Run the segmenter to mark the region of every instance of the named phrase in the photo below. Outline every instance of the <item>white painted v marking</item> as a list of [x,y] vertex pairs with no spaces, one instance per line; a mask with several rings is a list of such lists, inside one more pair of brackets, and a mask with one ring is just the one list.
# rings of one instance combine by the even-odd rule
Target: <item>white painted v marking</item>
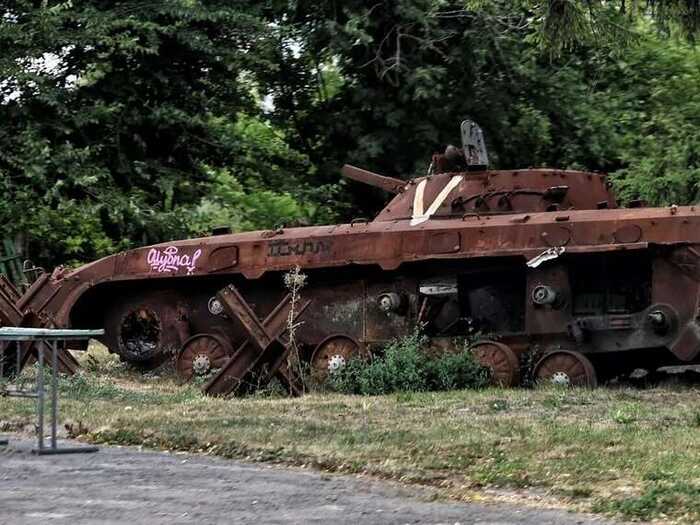
[[413,213],[410,223],[411,226],[416,226],[426,221],[435,213],[455,187],[462,181],[463,177],[461,175],[457,176],[453,176],[449,182],[445,186],[430,205],[426,211],[424,211],[424,191],[427,183],[427,179],[423,179],[418,185],[414,196]]

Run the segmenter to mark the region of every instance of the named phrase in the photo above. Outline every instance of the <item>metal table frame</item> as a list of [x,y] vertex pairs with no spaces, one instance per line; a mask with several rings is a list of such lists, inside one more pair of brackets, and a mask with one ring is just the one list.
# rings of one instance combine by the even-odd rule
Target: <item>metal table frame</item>
[[[36,391],[20,389],[5,392],[4,395],[12,397],[37,398],[37,448],[31,451],[40,455],[96,452],[99,448],[90,446],[76,447],[58,447],[57,440],[58,408],[58,361],[59,343],[63,343],[63,351],[67,351],[65,346],[67,341],[86,340],[104,335],[104,330],[41,329],[33,328],[1,327],[0,332],[0,342],[15,342],[17,355],[17,377],[19,376],[21,356],[21,342],[36,342],[35,348],[37,355],[38,369]],[[45,347],[49,347],[51,351],[51,443],[48,448],[44,442],[44,425],[45,421],[44,406],[45,398],[44,355]],[[0,445],[9,445],[8,440],[0,438]]]

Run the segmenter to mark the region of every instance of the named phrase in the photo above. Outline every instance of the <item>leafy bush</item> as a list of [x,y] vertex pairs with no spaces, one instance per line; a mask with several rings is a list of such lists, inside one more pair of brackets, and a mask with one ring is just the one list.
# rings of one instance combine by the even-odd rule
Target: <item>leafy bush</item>
[[427,389],[433,391],[439,391],[470,388],[480,388],[486,385],[488,381],[488,371],[475,360],[473,354],[466,348],[455,354],[445,354],[435,359],[429,359],[426,364],[427,382]]
[[411,334],[391,341],[384,350],[383,354],[368,362],[358,358],[351,361],[331,377],[331,387],[337,391],[349,394],[378,395],[398,392],[438,391],[465,388],[479,388],[485,386],[488,380],[487,371],[476,362],[473,356],[466,346],[458,353],[430,357],[425,351],[429,339],[417,330]]

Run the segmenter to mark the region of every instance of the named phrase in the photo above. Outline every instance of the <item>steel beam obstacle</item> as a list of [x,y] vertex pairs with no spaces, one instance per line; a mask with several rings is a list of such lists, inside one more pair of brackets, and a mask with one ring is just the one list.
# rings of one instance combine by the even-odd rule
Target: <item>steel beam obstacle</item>
[[216,375],[204,386],[204,390],[208,395],[223,396],[238,392],[244,382],[245,377],[256,367],[263,363],[269,365],[265,381],[269,380],[272,375],[276,375],[292,394],[299,394],[300,390],[290,370],[286,367],[284,362],[290,350],[289,344],[282,339],[287,331],[289,323],[294,323],[300,315],[310,304],[311,300],[303,300],[293,309],[291,294],[286,295],[264,320],[259,319],[251,307],[232,284],[218,291],[217,297],[230,318],[238,320],[247,332],[248,337]]

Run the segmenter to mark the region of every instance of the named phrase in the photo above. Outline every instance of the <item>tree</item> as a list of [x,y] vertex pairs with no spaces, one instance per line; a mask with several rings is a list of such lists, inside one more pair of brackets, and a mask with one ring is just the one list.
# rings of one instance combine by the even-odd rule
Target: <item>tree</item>
[[[305,196],[305,184],[294,184],[311,169],[303,156],[286,147],[270,153],[252,145],[266,133],[266,124],[245,120],[246,125],[236,125],[240,115],[259,113],[250,73],[275,66],[269,61],[270,41],[259,2],[193,1],[41,2],[22,0],[0,8],[5,13],[0,30],[0,89],[0,119],[0,181],[4,193],[0,217],[6,226],[3,235],[24,232],[33,252],[46,262],[91,258],[130,246],[191,234],[194,227],[210,226],[215,217],[191,217],[215,188],[221,187],[220,169],[230,170],[230,184],[237,185],[244,196],[264,188],[273,202],[293,201],[285,209],[297,219],[311,212],[298,206],[290,191]],[[265,221],[246,220],[248,226],[263,226]],[[252,166],[263,167],[261,177],[251,173]]]
[[[655,32],[680,27],[690,38],[699,13],[693,6],[681,10],[681,2],[633,3],[562,0],[536,1],[447,2],[435,0],[397,0],[372,4],[357,2],[297,2],[294,9],[283,14],[287,24],[280,29],[278,58],[282,66],[268,72],[266,83],[274,90],[278,122],[295,122],[296,147],[306,151],[324,178],[331,181],[342,162],[352,162],[387,174],[406,178],[426,173],[431,154],[458,140],[458,122],[469,115],[484,127],[494,167],[514,168],[542,165],[620,172],[628,182],[635,179],[631,137],[649,132],[639,125],[645,108],[631,107],[629,101],[649,89],[656,76],[667,80],[684,67],[649,51],[657,47],[689,57],[693,50],[671,37],[659,38]],[[625,56],[636,57],[643,53],[652,60],[642,68],[646,76],[632,74],[639,86],[624,82],[626,91],[615,89],[614,82],[626,73]],[[623,197],[633,198],[635,184],[621,183]],[[359,208],[368,203],[364,190],[356,203]],[[376,209],[383,195],[364,209]],[[333,80],[333,90],[325,89],[329,78]],[[651,196],[654,202],[664,201],[661,195]]]
[[77,1],[2,1],[0,29],[0,182],[4,197],[0,202],[3,236],[19,235],[28,253],[46,264],[86,260],[132,246],[203,233],[222,222],[237,229],[269,228],[281,223],[309,224],[371,214],[385,201],[382,193],[368,199],[367,188],[338,182],[338,169],[345,161],[394,176],[409,177],[425,174],[431,154],[458,140],[458,123],[469,115],[484,127],[494,167],[560,166],[612,171],[624,199],[641,196],[652,202],[686,202],[696,197],[695,97],[686,92],[697,83],[695,50],[673,38],[677,34],[694,39],[700,14],[695,0],[656,0],[645,2],[582,0],[391,0],[386,2],[170,0]]

